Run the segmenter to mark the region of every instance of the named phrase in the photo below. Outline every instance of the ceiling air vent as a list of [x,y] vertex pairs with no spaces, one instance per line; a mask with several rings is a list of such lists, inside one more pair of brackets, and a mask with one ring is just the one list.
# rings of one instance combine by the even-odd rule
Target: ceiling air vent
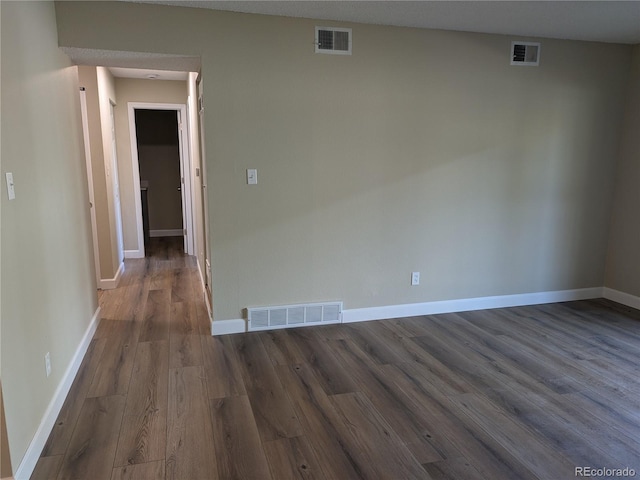
[[539,66],[540,48],[540,43],[530,42],[515,41],[511,43],[511,65],[534,66]]
[[347,28],[320,27],[316,27],[315,32],[315,53],[323,53],[347,55],[351,55],[352,47],[352,30]]

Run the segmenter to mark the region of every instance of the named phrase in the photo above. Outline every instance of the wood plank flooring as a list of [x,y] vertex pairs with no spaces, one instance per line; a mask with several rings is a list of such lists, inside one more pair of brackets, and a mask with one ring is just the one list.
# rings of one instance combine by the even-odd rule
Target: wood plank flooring
[[31,479],[121,480],[310,479],[576,479],[574,467],[633,468],[640,476],[640,312],[605,300],[597,300],[224,336],[211,337],[199,279],[193,259],[184,255],[171,239],[154,239],[151,258],[128,260],[120,288],[101,293],[102,319]]

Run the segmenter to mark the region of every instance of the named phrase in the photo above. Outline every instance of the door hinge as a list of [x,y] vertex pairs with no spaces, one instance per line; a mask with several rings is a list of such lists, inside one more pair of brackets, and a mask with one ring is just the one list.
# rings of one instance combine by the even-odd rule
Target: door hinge
[[186,235],[187,234],[187,230],[185,229],[183,229],[183,235]]

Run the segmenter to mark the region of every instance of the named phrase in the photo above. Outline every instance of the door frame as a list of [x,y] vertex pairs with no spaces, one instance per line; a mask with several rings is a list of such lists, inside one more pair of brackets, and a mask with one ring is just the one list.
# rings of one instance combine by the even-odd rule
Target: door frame
[[97,228],[97,223],[95,205],[94,184],[92,164],[88,118],[87,104],[85,87],[80,87],[80,100],[84,146],[88,186],[89,204],[92,234],[93,248],[93,254],[95,266],[96,282],[97,288],[101,288],[101,272],[99,256],[99,250]]
[[191,175],[191,160],[189,149],[188,125],[186,104],[134,102],[128,102],[128,111],[133,177],[134,200],[137,228],[137,235],[138,249],[135,256],[141,258],[145,257],[144,236],[142,218],[142,209],[140,191],[140,179],[138,150],[135,117],[135,110],[169,110],[176,111],[178,115],[178,122],[180,166],[180,171],[182,179],[183,215],[184,242],[185,254],[194,255],[193,201]]
[[119,173],[117,154],[117,144],[115,120],[115,111],[116,104],[109,98],[110,129],[111,137],[111,179],[113,191],[113,205],[115,221],[117,250],[118,254],[117,262],[120,267],[124,259],[124,240],[122,216],[122,204],[120,192]]
[[209,213],[208,194],[208,182],[205,143],[204,106],[204,95],[202,78],[199,74],[196,80],[197,110],[197,128],[199,128],[199,143],[201,166],[203,213],[205,243],[204,250],[205,264],[201,267],[205,269],[204,276],[206,305],[209,314],[209,318],[212,318],[212,277],[211,262]]

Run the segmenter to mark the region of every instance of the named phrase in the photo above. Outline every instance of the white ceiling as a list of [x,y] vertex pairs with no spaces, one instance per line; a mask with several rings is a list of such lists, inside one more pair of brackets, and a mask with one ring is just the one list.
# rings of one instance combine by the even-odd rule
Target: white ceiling
[[540,37],[617,43],[640,44],[640,0],[623,1],[550,1],[377,1],[360,0],[352,1],[237,1],[215,0],[203,1],[121,0],[138,2],[233,11],[239,12],[374,24]]

